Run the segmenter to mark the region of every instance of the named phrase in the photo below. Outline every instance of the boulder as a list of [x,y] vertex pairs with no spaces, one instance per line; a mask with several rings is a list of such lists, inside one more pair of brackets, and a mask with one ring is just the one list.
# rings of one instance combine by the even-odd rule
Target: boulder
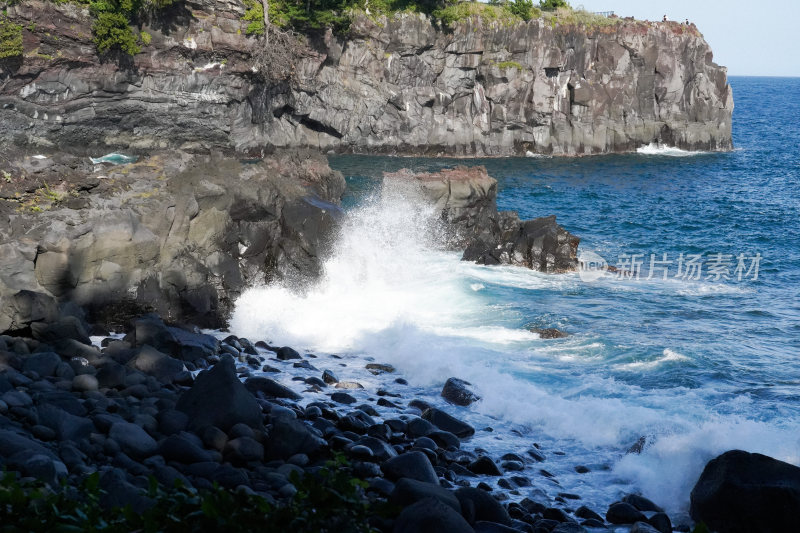
[[57,407],[47,404],[43,404],[38,407],[39,423],[53,430],[59,440],[76,442],[88,438],[94,429],[94,425],[91,420],[82,416],[77,416]]
[[760,454],[737,450],[733,450],[724,453],[707,463],[691,493],[690,516],[697,522],[703,521],[710,529],[721,533],[746,532],[791,531],[797,529],[800,506],[800,467]]
[[438,477],[430,461],[425,453],[418,451],[410,451],[389,459],[381,464],[381,469],[387,478],[394,481],[404,478],[412,479],[433,484],[438,484]]
[[134,458],[144,458],[154,454],[158,448],[157,442],[143,429],[139,426],[128,422],[121,421],[113,424],[109,431],[109,438],[116,442],[124,453]]
[[615,502],[609,506],[606,515],[606,520],[612,524],[632,524],[636,522],[642,522],[646,521],[646,516],[629,503],[621,502]]
[[468,382],[457,378],[451,377],[446,382],[441,392],[441,396],[450,403],[461,406],[467,406],[481,399],[468,388],[472,385]]
[[474,530],[456,510],[434,498],[424,498],[406,507],[400,514],[394,524],[393,533],[470,533]]
[[23,359],[22,370],[24,372],[28,372],[32,371],[37,373],[41,377],[46,377],[53,376],[62,360],[58,354],[51,352],[44,352],[28,355]]
[[421,414],[421,418],[430,422],[441,430],[449,432],[462,439],[474,435],[475,431],[473,427],[466,423],[457,419],[445,412],[434,407],[430,407]]
[[469,523],[473,524],[478,521],[485,521],[497,523],[507,526],[511,526],[511,519],[507,511],[497,500],[484,490],[472,487],[463,487],[456,490],[455,494],[461,505],[462,513]]
[[327,447],[326,441],[300,420],[289,420],[283,419],[274,422],[269,430],[268,438],[265,444],[264,454],[267,460],[279,459],[285,460],[297,454],[304,454],[311,457]]
[[454,493],[442,487],[437,482],[436,484],[405,478],[401,478],[395,485],[389,499],[390,503],[403,507],[409,506],[421,500],[428,498],[432,498],[448,506],[457,512],[461,514],[461,505]]
[[232,357],[226,355],[211,369],[200,373],[191,388],[182,394],[178,401],[176,409],[186,414],[189,419],[189,427],[195,430],[208,426],[214,426],[226,430],[238,423],[243,423],[258,429],[263,425],[261,409],[254,396],[238,379],[234,362]]
[[284,398],[296,401],[300,400],[302,396],[283,385],[272,379],[260,376],[247,378],[244,383],[245,387],[252,393],[257,396],[260,392],[266,398]]
[[128,362],[128,366],[145,373],[154,376],[160,383],[172,383],[182,372],[186,370],[184,364],[180,361],[169,356],[148,345],[144,345],[139,350],[137,354]]

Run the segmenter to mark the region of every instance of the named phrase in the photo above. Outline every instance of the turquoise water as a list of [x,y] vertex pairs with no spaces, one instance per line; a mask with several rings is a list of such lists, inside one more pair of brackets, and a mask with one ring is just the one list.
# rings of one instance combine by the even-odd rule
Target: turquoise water
[[[265,334],[317,350],[372,357],[392,362],[418,386],[417,393],[434,393],[451,374],[471,380],[484,399],[463,415],[477,424],[488,419],[498,431],[517,429],[499,440],[498,452],[536,439],[568,454],[551,466],[562,485],[596,506],[608,505],[620,492],[637,489],[678,515],[686,510],[689,492],[707,459],[729,448],[744,448],[800,464],[800,131],[800,79],[731,78],[735,99],[734,152],[693,154],[654,148],[635,154],[572,159],[538,158],[447,160],[333,156],[330,164],[344,173],[350,186],[345,203],[351,215],[320,285],[302,293],[291,287],[267,287],[245,294],[234,317],[233,329],[240,334]],[[612,264],[624,264],[624,254],[643,254],[642,279],[618,279],[612,274],[587,283],[577,274],[549,276],[514,267],[483,267],[460,262],[457,254],[442,252],[428,230],[432,216],[402,192],[381,190],[381,172],[403,168],[433,170],[458,164],[483,164],[499,184],[499,208],[516,210],[524,218],[555,214],[566,229],[581,237],[580,253],[594,252]],[[702,254],[703,270],[699,280],[676,277],[679,255]],[[564,340],[543,340],[528,331],[529,326],[556,327],[572,334]],[[707,279],[714,254],[721,254],[730,280]],[[651,255],[673,261],[664,280],[662,271],[646,280]],[[650,443],[640,456],[624,453],[641,435]],[[572,468],[579,463],[592,465],[592,473],[580,477]],[[742,254],[745,268],[739,281],[736,268]],[[758,279],[751,264],[759,253]]]

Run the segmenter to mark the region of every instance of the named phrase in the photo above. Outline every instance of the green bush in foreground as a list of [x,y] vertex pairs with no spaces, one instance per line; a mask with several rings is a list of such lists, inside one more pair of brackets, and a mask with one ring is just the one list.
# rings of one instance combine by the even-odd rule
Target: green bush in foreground
[[152,478],[150,488],[144,495],[152,500],[153,506],[141,513],[134,512],[130,507],[106,509],[100,505],[102,494],[97,473],[90,475],[78,490],[65,487],[52,491],[40,483],[20,483],[14,473],[6,473],[0,482],[0,531],[9,532],[35,531],[154,532],[193,532],[197,531],[236,532],[240,531],[317,533],[330,532],[374,533],[368,524],[371,508],[363,497],[364,481],[353,478],[345,462],[340,458],[331,462],[316,475],[301,478],[294,473],[291,480],[299,491],[287,505],[276,506],[260,496],[233,492],[219,487],[200,491],[177,485],[174,489],[164,490]]
[[130,26],[127,18],[123,13],[109,12],[102,12],[98,14],[92,26],[96,48],[101,55],[115,48],[121,49],[119,50],[130,55],[135,55],[141,51],[137,43],[137,38]]
[[22,26],[14,23],[4,18],[0,18],[0,59],[21,56],[23,53],[23,47]]

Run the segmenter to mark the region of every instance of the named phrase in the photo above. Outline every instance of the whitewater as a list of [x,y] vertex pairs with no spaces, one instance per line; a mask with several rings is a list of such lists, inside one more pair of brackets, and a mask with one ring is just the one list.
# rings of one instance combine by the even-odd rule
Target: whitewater
[[[482,400],[455,413],[479,429],[472,443],[490,451],[524,453],[535,441],[549,457],[545,467],[555,475],[561,485],[535,480],[535,485],[551,497],[564,492],[581,494],[584,504],[604,508],[624,493],[637,490],[678,517],[686,513],[691,489],[707,460],[728,449],[740,448],[800,464],[800,344],[800,263],[797,224],[800,185],[798,155],[775,152],[769,137],[788,134],[747,115],[748,90],[762,97],[774,89],[760,80],[738,79],[740,115],[735,140],[744,149],[729,153],[674,157],[680,153],[650,146],[636,154],[568,160],[537,158],[480,161],[499,182],[500,208],[515,209],[525,218],[554,213],[565,228],[583,238],[579,250],[597,253],[614,264],[627,254],[724,254],[763,255],[760,279],[716,281],[705,279],[622,279],[609,274],[588,283],[577,273],[550,276],[514,266],[487,267],[460,261],[460,253],[444,250],[434,211],[411,192],[382,184],[381,172],[406,167],[427,171],[454,165],[454,161],[343,156],[330,161],[348,177],[347,216],[318,284],[301,287],[277,284],[249,289],[239,300],[230,325],[233,333],[323,354],[337,354],[361,369],[366,360],[392,364],[413,388],[402,392],[435,401],[447,377],[470,380]],[[555,327],[571,333],[566,339],[547,340],[530,331],[530,327]],[[640,454],[626,452],[643,436],[647,442]],[[576,473],[577,465],[589,467],[589,474]]]

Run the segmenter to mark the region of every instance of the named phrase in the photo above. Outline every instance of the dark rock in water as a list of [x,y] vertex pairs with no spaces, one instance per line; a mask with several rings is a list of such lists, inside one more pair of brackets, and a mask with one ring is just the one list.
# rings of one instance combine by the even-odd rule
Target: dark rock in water
[[416,502],[426,498],[433,498],[448,506],[459,513],[461,512],[461,505],[454,493],[438,485],[438,483],[434,484],[406,478],[402,478],[396,483],[395,488],[390,496],[390,503],[403,507],[409,506]]
[[269,378],[259,376],[257,377],[250,377],[245,380],[244,384],[247,389],[255,395],[262,394],[266,398],[287,398],[295,401],[300,400],[302,396],[276,381]]
[[255,398],[238,379],[233,359],[226,355],[211,369],[200,373],[192,387],[179,398],[176,409],[185,413],[189,418],[189,428],[198,429],[208,426],[215,426],[225,430],[238,423],[243,423],[253,427],[262,427],[261,409]]
[[648,444],[648,440],[646,436],[641,436],[634,444],[630,446],[626,452],[628,454],[640,454]]
[[279,459],[285,460],[297,454],[304,454],[310,457],[315,455],[326,447],[327,443],[308,426],[300,420],[278,420],[272,424],[267,441],[264,444],[264,453],[267,460]]
[[456,490],[455,494],[461,505],[462,513],[469,523],[473,524],[478,521],[484,521],[493,522],[509,526],[511,525],[511,519],[506,510],[497,500],[486,492],[476,488],[463,487]]
[[653,526],[646,522],[637,522],[633,524],[630,530],[630,533],[660,533],[658,529],[654,528]]
[[371,374],[378,375],[384,373],[391,373],[395,372],[395,368],[391,365],[387,364],[372,363],[368,363],[365,368],[370,371]]
[[467,406],[481,399],[469,389],[471,383],[457,378],[451,377],[446,382],[442,390],[441,395],[444,399],[450,403],[461,406]]
[[574,469],[577,473],[582,474],[589,473],[591,470],[587,467],[583,465],[578,465],[574,467]]
[[431,406],[423,412],[421,416],[423,419],[427,420],[440,429],[451,433],[462,439],[474,435],[475,431],[472,426],[453,417],[447,413]]
[[708,462],[692,491],[690,513],[693,520],[705,522],[711,530],[723,532],[746,532],[791,531],[798,529],[798,513],[800,509],[800,468],[764,455],[737,450],[731,450]]
[[322,376],[322,380],[327,384],[332,385],[330,384],[335,384],[339,381],[335,374],[332,371],[328,370],[324,370]]
[[392,458],[384,462],[381,466],[381,468],[387,478],[394,481],[398,480],[402,478],[407,478],[434,484],[438,484],[438,477],[430,461],[426,455],[419,451],[410,451]]
[[501,476],[502,472],[491,458],[487,456],[481,456],[467,466],[470,471],[476,474],[494,476]]
[[574,513],[576,517],[584,519],[593,519],[598,520],[602,522],[603,520],[602,516],[585,506],[581,506]]
[[473,524],[473,529],[475,533],[519,533],[520,530],[509,526],[494,522],[486,521],[478,521]]
[[552,529],[550,533],[586,533],[586,529],[582,526],[576,523],[572,522],[566,522],[558,525]]
[[185,368],[182,362],[163,353],[148,345],[144,345],[139,350],[137,354],[128,362],[128,366],[155,377],[162,383],[172,383],[179,374],[185,370]]
[[647,522],[660,533],[672,533],[672,524],[670,519],[666,513],[662,512],[659,512],[649,517]]
[[646,516],[636,509],[633,505],[623,502],[617,502],[612,504],[611,504],[606,514],[606,519],[609,523],[616,524],[632,524],[641,521],[646,521]]
[[564,510],[554,507],[548,507],[541,513],[545,519],[554,520],[561,523],[569,522],[573,521]]
[[364,446],[370,449],[374,458],[379,461],[386,461],[391,459],[397,457],[397,451],[390,445],[386,442],[377,438],[370,436],[366,436],[359,439],[356,444]]
[[401,512],[394,524],[393,533],[473,533],[474,531],[458,511],[434,498],[424,498],[408,506]]
[[283,360],[302,359],[301,355],[297,351],[290,347],[286,346],[277,349],[276,355],[279,360]]
[[650,500],[638,494],[629,494],[623,497],[621,501],[633,505],[638,510],[644,512],[650,511],[664,513],[663,509]]
[[553,339],[564,338],[568,337],[568,334],[555,328],[531,328],[530,331],[539,335],[541,339]]
[[331,395],[331,399],[338,403],[349,405],[357,402],[356,398],[355,398],[349,394],[342,392],[336,392]]

